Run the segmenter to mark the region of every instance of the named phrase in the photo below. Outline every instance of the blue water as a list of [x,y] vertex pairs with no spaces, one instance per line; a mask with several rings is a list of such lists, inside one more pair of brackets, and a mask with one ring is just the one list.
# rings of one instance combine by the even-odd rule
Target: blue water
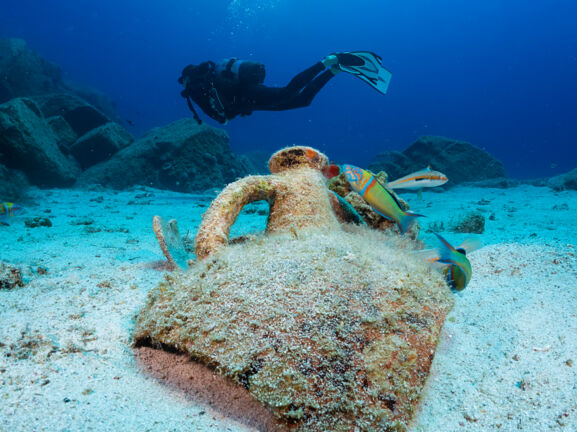
[[[284,85],[293,75],[334,51],[371,50],[380,54],[394,75],[386,97],[348,74],[340,74],[328,84],[308,108],[283,112],[255,112],[252,116],[231,121],[226,127],[234,150],[239,152],[261,149],[272,151],[289,144],[306,144],[322,149],[334,160],[366,166],[379,151],[402,150],[423,134],[442,135],[471,142],[503,160],[508,176],[520,178],[551,176],[577,167],[577,2],[573,0],[436,0],[391,1],[387,0],[327,1],[295,0],[175,0],[155,1],[21,0],[3,3],[0,15],[0,37],[23,37],[31,48],[62,68],[67,78],[105,91],[117,102],[121,116],[135,124],[127,128],[135,135],[190,115],[176,81],[184,65],[233,56],[265,62],[268,85]],[[202,114],[208,124],[217,124]]]

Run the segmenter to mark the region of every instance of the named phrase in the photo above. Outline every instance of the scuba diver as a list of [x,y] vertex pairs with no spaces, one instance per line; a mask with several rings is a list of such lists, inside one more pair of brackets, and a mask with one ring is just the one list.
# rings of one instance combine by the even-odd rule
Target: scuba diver
[[385,94],[392,74],[383,67],[381,57],[371,52],[358,51],[330,54],[322,60],[298,74],[284,87],[270,87],[263,84],[265,76],[265,66],[260,63],[233,58],[224,60],[218,65],[211,61],[186,66],[178,80],[185,88],[180,94],[186,98],[189,107],[198,123],[203,123],[194,108],[193,101],[210,117],[223,124],[239,115],[246,116],[257,110],[279,111],[309,106],[316,95],[334,75],[342,71],[350,73],[366,82],[378,91]]

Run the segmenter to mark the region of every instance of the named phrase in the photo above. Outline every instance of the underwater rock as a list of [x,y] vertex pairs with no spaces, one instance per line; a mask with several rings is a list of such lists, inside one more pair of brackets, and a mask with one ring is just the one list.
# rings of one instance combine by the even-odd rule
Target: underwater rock
[[[17,201],[25,196],[29,185],[25,175],[20,171],[10,169],[0,163],[0,203],[5,201],[12,202]],[[2,159],[2,155],[0,152],[0,160]]]
[[186,192],[198,191],[216,187],[221,187],[237,178],[246,174],[246,169],[231,150],[228,144],[228,136],[224,130],[211,127],[205,124],[199,125],[192,119],[182,119],[163,127],[155,128],[114,155],[108,160],[88,168],[79,178],[77,185],[82,186],[96,184],[120,189],[139,184],[164,189]]
[[72,128],[66,120],[62,116],[58,115],[58,116],[49,117],[46,120],[57,138],[58,145],[60,149],[65,155],[70,154],[70,150],[73,143],[78,139],[78,135]]
[[103,113],[112,121],[119,124],[123,121],[118,114],[116,103],[105,93],[97,89],[66,80],[65,83],[70,92],[78,96]]
[[48,227],[52,227],[52,223],[50,219],[45,217],[35,217],[31,218],[26,218],[25,221],[25,226],[29,228]]
[[270,157],[270,153],[262,150],[256,150],[241,154],[240,157],[246,158],[249,168],[249,172],[252,174],[268,174],[268,162]]
[[0,262],[0,289],[10,290],[19,287],[23,287],[25,284],[22,278],[22,274],[21,270],[17,267],[11,264],[4,262]]
[[73,183],[80,170],[76,162],[66,157],[60,150],[54,133],[43,117],[35,102],[27,98],[17,98],[0,105],[0,147],[2,151],[0,162],[9,168],[22,170],[33,184],[49,187],[58,186],[67,186]]
[[232,245],[193,266],[185,273],[173,273],[150,293],[147,304],[138,317],[134,334],[135,345],[161,346],[189,354],[192,359],[214,368],[216,372],[247,388],[250,393],[284,423],[299,431],[405,430],[414,412],[429,371],[443,322],[454,301],[442,277],[409,253],[410,240],[359,227],[350,232],[334,229],[328,233],[312,228],[298,231],[298,238],[290,233],[269,235],[238,245]]
[[61,70],[55,65],[45,60],[29,49],[25,41],[21,39],[13,38],[6,39],[0,38],[0,102],[4,102],[17,97],[30,96],[58,91],[65,91],[66,87],[63,82]]
[[451,227],[451,231],[458,233],[473,233],[480,234],[484,232],[485,222],[485,217],[480,213],[471,212],[462,219]]
[[89,102],[113,120],[118,121],[118,117],[115,106],[111,99],[100,91],[63,80],[61,69],[56,65],[42,58],[36,53],[29,49],[25,41],[17,38],[0,39],[0,103],[19,97],[28,97],[54,93],[64,93],[75,94]]
[[88,132],[77,140],[71,147],[71,153],[79,163],[83,169],[85,169],[100,162],[107,160],[120,150],[130,145],[135,140],[122,126],[117,123],[109,122]]
[[444,186],[453,186],[465,182],[476,181],[506,176],[502,163],[485,151],[469,143],[438,136],[422,136],[401,153],[397,152],[387,152],[377,155],[375,161],[369,165],[368,169],[374,172],[382,170],[388,173],[392,180],[429,166],[433,169],[441,171],[448,176],[449,182]]
[[495,178],[477,181],[471,182],[465,182],[464,185],[475,187],[486,188],[493,188],[506,189],[516,187],[522,183],[518,180],[504,177]]
[[577,190],[577,167],[567,173],[557,176],[550,178],[546,183],[546,185],[557,191],[566,190]]
[[90,131],[109,122],[111,120],[96,108],[77,96],[70,94],[60,93],[50,94],[34,97],[33,99],[38,105],[44,117],[62,116],[74,130],[79,137]]
[[[397,151],[387,151],[376,155],[376,160],[369,165],[367,169],[372,172],[377,172],[382,171],[386,172],[392,181],[408,174],[411,172],[417,171],[422,169],[425,167],[421,167],[417,170],[412,170],[409,168],[415,165],[404,153]],[[438,169],[435,166],[434,169]]]

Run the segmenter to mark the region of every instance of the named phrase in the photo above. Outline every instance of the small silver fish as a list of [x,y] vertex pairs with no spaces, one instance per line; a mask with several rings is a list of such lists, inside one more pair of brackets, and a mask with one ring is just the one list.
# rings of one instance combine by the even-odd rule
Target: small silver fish
[[419,189],[427,187],[436,187],[445,184],[448,180],[446,175],[438,171],[431,170],[430,165],[427,168],[410,174],[389,183],[386,186],[392,189]]

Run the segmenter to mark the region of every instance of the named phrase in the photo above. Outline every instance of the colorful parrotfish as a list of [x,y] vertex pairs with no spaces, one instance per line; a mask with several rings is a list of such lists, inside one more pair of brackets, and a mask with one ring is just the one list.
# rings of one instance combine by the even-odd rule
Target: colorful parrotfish
[[441,265],[444,274],[451,289],[457,291],[461,291],[467,286],[471,279],[472,275],[472,268],[469,260],[466,255],[471,252],[481,247],[481,242],[476,239],[470,239],[466,240],[456,248],[440,235],[435,233],[442,245],[439,249],[426,250],[418,252],[424,256],[431,264]]
[[344,164],[343,169],[346,177],[352,189],[359,193],[372,208],[378,214],[387,219],[394,221],[397,225],[403,235],[411,226],[415,221],[417,217],[424,216],[410,211],[403,211],[396,197],[377,181],[370,172],[354,166]]
[[16,204],[9,202],[0,202],[0,224],[5,225],[10,225],[4,221],[5,219],[16,215],[23,211],[22,207]]
[[5,217],[12,217],[14,216],[23,210],[24,209],[20,206],[16,204],[9,202],[0,202],[0,217],[4,216]]

